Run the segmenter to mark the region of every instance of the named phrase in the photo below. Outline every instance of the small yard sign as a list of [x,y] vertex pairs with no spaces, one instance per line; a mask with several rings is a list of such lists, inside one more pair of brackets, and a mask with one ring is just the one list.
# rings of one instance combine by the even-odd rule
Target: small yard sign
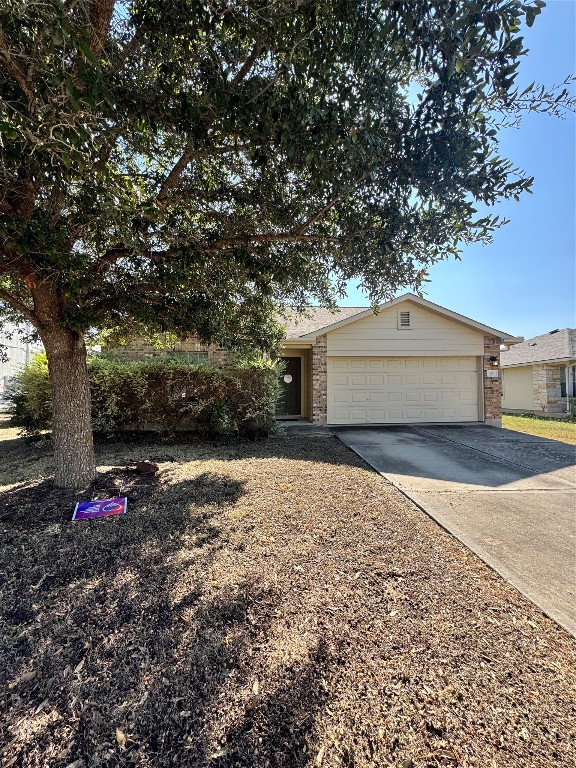
[[123,514],[127,513],[127,497],[122,498],[114,498],[99,500],[95,500],[77,503],[73,514],[72,521],[90,519]]

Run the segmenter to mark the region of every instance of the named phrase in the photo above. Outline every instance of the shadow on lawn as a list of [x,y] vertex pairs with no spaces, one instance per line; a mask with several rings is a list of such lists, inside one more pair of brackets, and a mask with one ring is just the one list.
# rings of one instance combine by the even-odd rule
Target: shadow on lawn
[[[322,459],[325,463],[343,464],[343,456],[349,455],[349,463],[356,466],[358,462],[353,453],[340,445],[341,449],[332,454],[331,450],[323,451],[324,446],[334,445],[337,439],[330,433],[315,435],[300,435],[295,431],[254,440],[245,440],[237,438],[223,438],[218,441],[201,440],[198,436],[181,433],[170,439],[161,437],[157,434],[137,434],[116,439],[99,439],[95,443],[97,464],[116,464],[127,462],[129,458],[143,458],[156,462],[212,458],[218,460],[233,460],[237,458],[278,458],[317,462],[319,453],[325,453]],[[0,467],[0,485],[18,483],[33,483],[40,477],[48,479],[54,472],[53,448],[49,432],[39,438],[21,437],[3,440],[0,432],[0,450],[2,454],[2,463]]]
[[[3,511],[10,526],[2,543],[3,590],[0,641],[0,677],[8,682],[0,691],[0,737],[5,765],[60,768],[79,761],[77,768],[152,765],[158,768],[197,766],[282,766],[298,768],[311,762],[305,746],[325,697],[321,683],[331,662],[322,646],[312,648],[306,661],[273,667],[264,650],[279,597],[272,587],[232,577],[230,586],[213,583],[211,575],[216,555],[227,545],[227,535],[218,516],[244,494],[243,484],[225,475],[206,473],[197,478],[163,487],[161,479],[130,475],[131,507],[128,516],[78,523],[66,523],[72,513],[59,492],[46,482],[35,485],[38,515],[18,509],[30,495],[30,484],[12,490]],[[98,478],[101,489],[119,481],[117,470]]]

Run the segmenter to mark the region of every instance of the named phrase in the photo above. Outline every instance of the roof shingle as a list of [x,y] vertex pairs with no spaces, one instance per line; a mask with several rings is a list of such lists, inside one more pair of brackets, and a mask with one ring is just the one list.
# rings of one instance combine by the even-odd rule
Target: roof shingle
[[366,311],[369,307],[338,307],[334,311],[321,307],[305,307],[300,310],[293,308],[286,308],[285,313],[281,315],[281,322],[286,328],[286,335],[287,339],[296,339],[318,331],[335,323]]
[[576,328],[566,328],[557,331],[537,336],[515,345],[509,349],[501,352],[501,366],[504,367],[530,364],[555,360],[568,360],[576,358]]

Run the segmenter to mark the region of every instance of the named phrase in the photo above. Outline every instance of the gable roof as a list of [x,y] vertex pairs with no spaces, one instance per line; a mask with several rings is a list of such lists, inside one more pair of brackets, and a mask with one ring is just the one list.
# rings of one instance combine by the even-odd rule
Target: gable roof
[[304,307],[300,313],[297,309],[288,309],[285,315],[282,315],[281,320],[286,329],[286,338],[291,339],[300,338],[319,331],[343,319],[347,319],[357,314],[366,312],[370,308],[364,307],[339,307],[334,310],[321,307]]
[[501,352],[501,367],[507,367],[533,364],[533,363],[568,360],[576,358],[576,328],[567,328],[554,331],[534,337]]
[[[292,314],[289,309],[285,315],[287,340],[313,341],[318,335],[327,333],[371,315],[374,310],[370,307],[342,307],[333,312],[329,310],[316,307],[305,308],[309,316],[300,318]],[[518,343],[522,339],[485,325],[410,293],[407,293],[379,307],[382,311],[407,301],[413,302],[431,311],[510,344]]]

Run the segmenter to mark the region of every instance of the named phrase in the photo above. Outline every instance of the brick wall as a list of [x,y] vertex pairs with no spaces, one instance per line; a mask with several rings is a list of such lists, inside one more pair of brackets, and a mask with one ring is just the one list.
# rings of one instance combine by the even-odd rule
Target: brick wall
[[211,365],[221,368],[229,368],[233,367],[234,357],[233,353],[228,350],[216,347],[208,347],[208,358]]
[[200,352],[207,353],[209,363],[217,367],[227,368],[231,366],[234,354],[227,350],[214,346],[208,346],[201,344],[197,337],[191,335],[188,339],[171,343],[165,347],[155,346],[140,338],[135,338],[128,343],[120,347],[104,349],[108,352],[123,360],[138,360],[151,357],[162,356],[172,353],[189,353]]
[[[484,408],[484,419],[485,423],[495,426],[502,426],[501,399],[501,374],[499,366],[500,362],[500,346],[499,341],[487,335],[484,339],[483,374]],[[488,378],[486,374],[488,370],[498,371],[498,378]],[[497,357],[498,366],[494,366],[489,359],[492,355]]]
[[315,423],[326,423],[327,419],[327,337],[325,334],[318,337],[312,348],[312,421]]
[[560,373],[560,366],[556,365],[534,365],[532,370],[533,376],[534,408],[534,413],[561,413],[566,410],[565,401],[561,396]]

